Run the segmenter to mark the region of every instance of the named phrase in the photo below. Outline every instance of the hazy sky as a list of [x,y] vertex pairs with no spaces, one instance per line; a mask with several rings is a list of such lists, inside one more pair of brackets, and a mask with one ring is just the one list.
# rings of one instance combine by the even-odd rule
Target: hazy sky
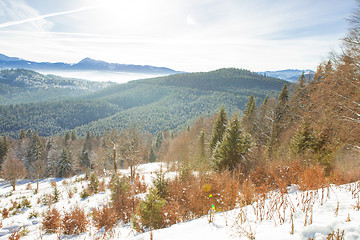
[[306,69],[314,69],[327,56],[330,51],[338,49],[341,38],[345,36],[348,26],[345,18],[349,17],[356,6],[355,0],[60,0],[0,0],[0,53],[10,56],[23,58],[28,60],[75,63],[86,57],[118,63],[162,66],[185,71],[206,71],[224,67],[232,67],[243,68],[255,71],[275,70],[291,68]]

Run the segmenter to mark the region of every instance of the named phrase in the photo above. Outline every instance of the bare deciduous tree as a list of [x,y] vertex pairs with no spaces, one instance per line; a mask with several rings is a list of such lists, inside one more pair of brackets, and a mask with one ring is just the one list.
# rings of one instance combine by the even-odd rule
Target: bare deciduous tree
[[13,188],[13,190],[15,190],[16,184],[19,179],[23,179],[26,175],[26,173],[24,165],[19,159],[15,158],[12,152],[8,152],[8,153],[5,158],[5,160],[2,166],[2,172],[1,174],[4,179],[10,182],[10,183]]
[[142,136],[138,129],[134,128],[128,128],[122,132],[121,139],[121,143],[120,148],[122,157],[127,163],[130,169],[130,177],[132,181],[135,177],[136,169],[137,165],[141,163],[143,159],[145,148]]

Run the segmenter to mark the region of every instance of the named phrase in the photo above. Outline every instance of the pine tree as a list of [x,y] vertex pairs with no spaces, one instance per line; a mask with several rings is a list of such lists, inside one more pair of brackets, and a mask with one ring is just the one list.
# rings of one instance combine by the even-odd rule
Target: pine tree
[[218,142],[220,142],[221,141],[226,129],[227,121],[228,123],[227,115],[225,111],[224,107],[221,108],[216,121],[215,124],[211,141],[210,142],[210,150],[213,151]]
[[250,136],[247,134],[245,134],[241,131],[237,113],[235,113],[225,134],[223,139],[216,147],[213,156],[213,165],[216,171],[221,171],[228,170],[232,172],[237,169],[240,169],[242,173],[246,173],[250,167],[250,162],[246,158],[246,154],[250,151],[251,143]]
[[61,153],[60,157],[57,163],[57,176],[60,177],[66,177],[70,176],[73,170],[72,164],[69,151],[67,147],[64,146]]
[[244,127],[245,131],[251,134],[254,134],[256,130],[255,120],[256,118],[256,101],[254,95],[252,94],[249,99],[248,104],[247,102],[246,108],[243,113],[244,114],[242,118],[242,123]]

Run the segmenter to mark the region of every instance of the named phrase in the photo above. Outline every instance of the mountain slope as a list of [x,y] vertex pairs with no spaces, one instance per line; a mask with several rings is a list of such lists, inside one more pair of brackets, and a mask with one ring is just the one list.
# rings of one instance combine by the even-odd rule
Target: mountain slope
[[113,83],[101,83],[69,78],[64,78],[52,75],[44,75],[31,70],[19,69],[0,70],[0,104],[6,105],[10,104],[14,104],[53,100],[57,100],[72,97],[76,97],[96,91],[108,86],[113,85]]
[[208,72],[203,72],[188,74],[179,74],[172,76],[167,76],[149,80],[142,80],[142,82],[150,82],[162,85],[181,87],[194,88],[207,91],[237,91],[240,89],[259,89],[264,90],[277,89],[283,87],[284,81],[276,78],[272,78],[266,77],[262,75],[245,70],[233,68],[226,68]]
[[154,134],[164,129],[177,130],[189,126],[199,115],[208,116],[218,111],[221,106],[225,106],[229,113],[244,109],[250,95],[254,94],[259,104],[267,96],[277,96],[285,81],[262,76],[245,70],[233,69],[222,69],[206,73],[194,73],[174,75],[138,81],[133,81],[126,84],[114,85],[89,94],[68,100],[53,102],[45,102],[29,105],[24,104],[7,106],[2,106],[0,110],[4,113],[0,117],[0,121],[6,123],[0,126],[0,132],[9,134],[16,137],[21,129],[33,128],[41,135],[45,136],[62,133],[75,128],[80,135],[91,129],[96,133],[101,134],[107,129],[117,128],[123,128],[135,125]]
[[163,67],[158,67],[146,65],[119,64],[117,63],[108,63],[104,61],[95,60],[90,58],[85,58],[79,62],[74,64],[63,63],[61,62],[56,63],[44,62],[38,62],[30,61],[18,58],[9,57],[0,53],[0,69],[11,68],[22,68],[34,70],[65,70],[69,71],[84,70],[99,70],[106,71],[125,72],[136,73],[159,74],[173,74],[178,73],[171,69]]

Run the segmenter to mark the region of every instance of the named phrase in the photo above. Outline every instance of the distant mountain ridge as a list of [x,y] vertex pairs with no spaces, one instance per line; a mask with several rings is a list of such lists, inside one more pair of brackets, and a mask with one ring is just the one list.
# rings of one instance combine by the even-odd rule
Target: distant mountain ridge
[[0,69],[13,68],[21,68],[35,70],[71,70],[75,71],[80,70],[100,70],[105,71],[124,72],[135,73],[158,74],[162,74],[166,75],[179,73],[180,72],[164,67],[158,67],[147,65],[119,64],[120,63],[109,63],[104,61],[91,59],[92,58],[85,58],[77,63],[72,64],[60,62],[53,63],[49,62],[38,62],[30,61],[19,58],[13,57],[9,57],[3,54],[0,54]]
[[313,77],[313,76],[315,72],[311,70],[307,69],[308,70],[291,69],[287,69],[285,70],[271,71],[259,72],[259,74],[264,75],[271,77],[277,78],[291,82],[297,82],[298,79],[304,71],[305,76],[308,77]]

